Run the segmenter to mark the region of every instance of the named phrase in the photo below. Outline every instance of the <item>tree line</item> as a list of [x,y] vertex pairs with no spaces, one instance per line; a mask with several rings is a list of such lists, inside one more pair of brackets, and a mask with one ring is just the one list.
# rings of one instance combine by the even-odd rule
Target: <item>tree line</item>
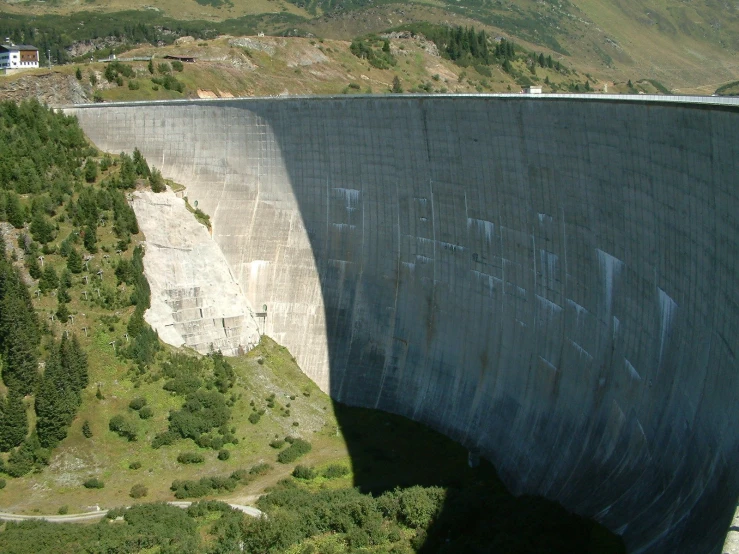
[[[125,192],[143,182],[163,188],[160,174],[151,171],[138,149],[131,156],[123,154],[116,160],[104,155],[99,162],[96,150],[87,143],[75,119],[52,111],[33,99],[17,105],[11,102],[0,102],[0,221],[8,221],[17,231],[17,248],[11,249],[0,239],[0,374],[8,392],[0,398],[0,451],[9,453],[6,461],[0,456],[0,470],[12,476],[19,476],[48,461],[52,449],[64,439],[82,401],[82,392],[88,385],[88,362],[86,353],[74,333],[65,332],[57,339],[47,323],[39,321],[26,280],[31,278],[38,296],[55,294],[57,307],[51,316],[66,324],[70,315],[68,307],[83,278],[90,280],[87,258],[99,251],[98,229],[110,222],[119,258],[114,270],[119,285],[132,285],[132,290],[127,296],[119,289],[111,292],[101,282],[97,296],[88,300],[110,309],[134,305],[134,312],[128,323],[129,345],[118,352],[143,368],[150,364],[159,347],[158,336],[143,320],[143,314],[150,304],[150,290],[143,273],[143,250],[136,246],[130,259],[121,255],[130,248],[131,236],[139,232],[134,212],[126,200]],[[67,235],[59,234],[71,224],[72,230]],[[35,424],[28,423],[33,410]],[[101,246],[109,252],[112,246]]]

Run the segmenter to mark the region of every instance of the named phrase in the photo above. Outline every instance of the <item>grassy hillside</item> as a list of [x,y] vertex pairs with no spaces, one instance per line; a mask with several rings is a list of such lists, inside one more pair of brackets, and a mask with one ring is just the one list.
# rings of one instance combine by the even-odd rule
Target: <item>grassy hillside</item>
[[672,89],[710,93],[718,86],[739,76],[736,54],[739,47],[739,13],[708,0],[700,0],[687,4],[666,0],[608,2],[604,0],[549,1],[511,0],[496,2],[489,0],[424,0],[399,2],[390,0],[259,0],[255,2],[239,0],[162,0],[153,5],[146,2],[121,3],[113,0],[80,3],[69,0],[12,2],[5,0],[0,7],[5,16],[0,24],[0,34],[21,39],[33,39],[45,48],[62,38],[69,50],[66,55],[58,49],[52,56],[58,58],[77,54],[80,48],[68,46],[74,41],[96,40],[99,47],[114,47],[126,39],[165,43],[188,34],[201,38],[213,38],[220,34],[242,35],[263,32],[276,35],[295,34],[346,40],[415,22],[428,21],[484,27],[491,36],[504,36],[530,48],[554,55],[562,62],[598,76],[599,80],[621,81],[655,79]]
[[[395,31],[387,41],[393,64],[378,63],[359,52],[353,52],[349,41],[292,37],[247,37],[189,40],[163,47],[142,46],[121,54],[121,58],[139,57],[145,60],[154,55],[151,74],[147,61],[122,62],[111,67],[105,63],[83,63],[37,70],[0,78],[0,97],[21,100],[31,94],[50,104],[60,105],[84,102],[242,96],[265,96],[287,94],[323,94],[390,93],[396,76],[404,92],[461,93],[519,92],[524,85],[539,84],[547,91],[566,91],[652,92],[657,90],[654,85],[634,79],[630,88],[627,80],[614,83],[601,80],[597,74],[585,73],[542,50],[537,51],[517,43],[506,70],[504,58],[490,55],[489,65],[473,59],[453,61],[442,56],[444,50],[422,35]],[[384,40],[372,36],[357,40],[378,54],[383,50]],[[194,56],[197,62],[178,65],[163,59],[167,55]],[[491,39],[490,50],[494,51],[498,43]],[[162,80],[169,78],[169,85]]]

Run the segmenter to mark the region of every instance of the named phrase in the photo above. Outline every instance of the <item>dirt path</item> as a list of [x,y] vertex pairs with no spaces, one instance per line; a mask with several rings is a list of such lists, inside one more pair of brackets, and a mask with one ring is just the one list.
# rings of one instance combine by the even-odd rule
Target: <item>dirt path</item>
[[[80,523],[100,519],[106,516],[109,510],[104,509],[94,511],[76,514],[54,515],[21,515],[4,512],[0,512],[0,521],[13,521],[42,520],[55,523]],[[229,506],[246,514],[253,517],[261,517],[264,513],[254,507],[240,504],[229,504]],[[193,502],[180,501],[167,502],[172,506],[187,509]]]

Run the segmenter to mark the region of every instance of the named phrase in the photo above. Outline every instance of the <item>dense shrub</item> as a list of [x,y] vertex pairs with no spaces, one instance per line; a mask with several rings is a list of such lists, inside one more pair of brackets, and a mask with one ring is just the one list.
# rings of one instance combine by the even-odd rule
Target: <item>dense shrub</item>
[[198,453],[190,452],[183,452],[178,455],[177,461],[182,464],[196,464],[204,462],[204,456]]
[[134,470],[140,469],[142,466],[141,462],[139,461],[134,461],[130,463],[129,464],[129,469]]
[[109,429],[129,441],[137,441],[137,429],[136,424],[119,414],[112,417],[109,422]]
[[230,410],[227,406],[225,397],[220,392],[212,390],[199,390],[191,394],[188,394],[182,408],[170,415],[169,430],[178,434],[183,438],[191,438],[196,441],[200,435],[227,424],[231,416]]
[[311,451],[312,445],[308,442],[302,439],[296,439],[289,447],[279,453],[277,458],[278,462],[285,464],[290,463]]
[[230,457],[230,451],[223,449],[221,449],[218,454],[218,459],[222,461],[227,461]]
[[294,469],[292,473],[293,477],[298,478],[296,479],[310,480],[314,479],[317,475],[317,471],[312,467],[300,465],[297,465]]
[[139,417],[142,419],[149,419],[154,416],[153,415],[153,409],[149,406],[145,406],[139,410]]
[[129,495],[131,498],[138,499],[143,497],[147,495],[148,491],[147,487],[141,484],[135,484],[131,489]]
[[179,436],[178,434],[171,431],[166,431],[156,435],[152,441],[152,448],[157,449],[162,446],[174,444],[175,441],[178,440]]
[[280,449],[287,443],[283,440],[279,440],[277,439],[270,442],[270,446],[276,449]]
[[226,491],[233,491],[240,484],[247,484],[251,478],[249,473],[244,470],[239,470],[232,473],[228,476],[218,476],[204,477],[197,481],[187,480],[174,480],[169,489],[174,492],[175,497],[179,499],[190,498],[199,498],[208,494]]
[[321,475],[328,479],[333,479],[342,477],[350,473],[350,469],[345,466],[337,464],[333,464],[328,466],[322,471]]
[[172,392],[178,395],[186,396],[187,395],[193,393],[199,389],[203,384],[201,380],[194,376],[182,375],[166,382],[163,386],[164,390]]
[[268,473],[272,468],[271,464],[265,463],[261,463],[255,465],[251,467],[248,474],[258,476]]
[[147,400],[143,397],[139,397],[132,399],[129,404],[129,408],[130,408],[137,411],[144,407],[147,403]]
[[98,479],[99,478],[91,478],[87,480],[83,483],[83,487],[90,489],[100,489],[104,488],[104,483],[103,481]]
[[256,425],[259,421],[261,417],[261,416],[259,412],[253,412],[249,415],[248,419],[250,423]]

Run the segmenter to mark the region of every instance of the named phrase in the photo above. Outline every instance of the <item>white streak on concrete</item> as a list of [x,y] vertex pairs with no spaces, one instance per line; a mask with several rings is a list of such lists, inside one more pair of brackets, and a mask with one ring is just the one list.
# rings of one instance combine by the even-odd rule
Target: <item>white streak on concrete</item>
[[636,380],[641,380],[641,376],[636,370],[629,360],[625,358],[624,359],[625,365],[631,377]]
[[487,241],[491,242],[495,234],[495,224],[492,222],[486,220],[473,218],[468,218],[467,221],[468,229],[474,225],[478,231],[482,231]]
[[596,249],[601,272],[603,276],[605,288],[605,304],[607,316],[610,316],[613,300],[614,278],[619,274],[623,267],[623,262],[619,259],[599,249]]
[[664,351],[666,341],[667,343],[672,326],[673,319],[678,306],[676,302],[662,289],[658,287],[658,295],[660,307],[661,327],[660,337],[659,364],[661,367]]

